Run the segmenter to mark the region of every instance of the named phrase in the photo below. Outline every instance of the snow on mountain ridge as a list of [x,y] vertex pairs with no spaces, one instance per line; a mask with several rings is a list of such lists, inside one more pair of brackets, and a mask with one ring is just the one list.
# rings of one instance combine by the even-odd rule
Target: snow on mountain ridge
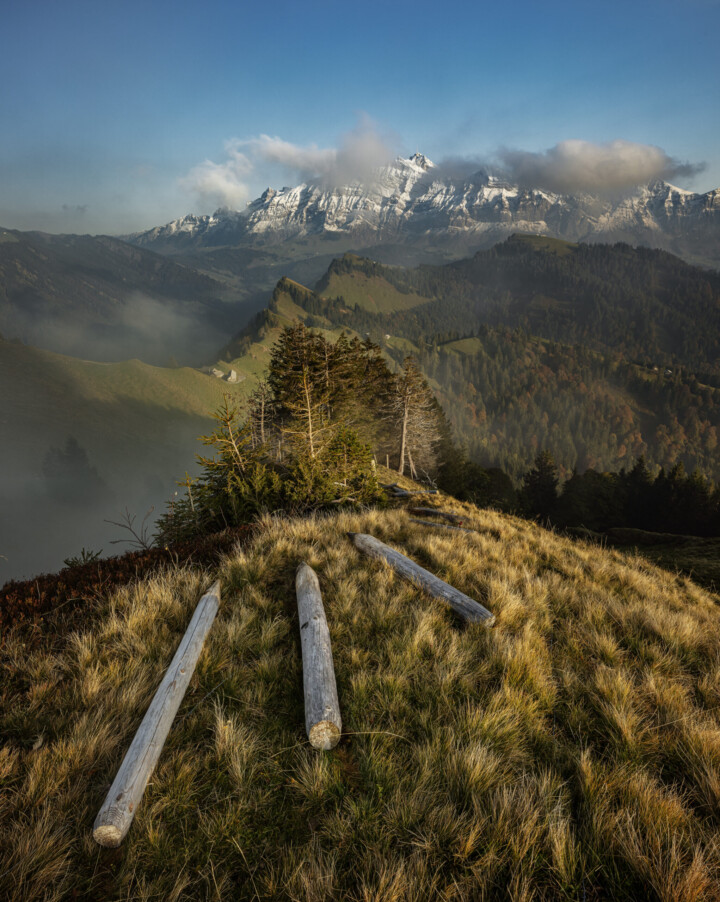
[[623,240],[675,249],[677,239],[708,241],[720,263],[720,190],[699,195],[659,181],[638,188],[632,195],[616,200],[586,194],[562,195],[536,188],[520,188],[482,171],[470,177],[446,174],[422,153],[408,158],[400,157],[378,170],[371,182],[336,186],[319,183],[307,183],[278,190],[269,188],[240,211],[221,209],[208,216],[188,215],[165,225],[129,237],[133,243],[172,251],[188,247],[235,245],[259,246],[323,235],[346,235],[351,246],[375,245],[387,242],[405,244],[421,241],[492,243],[517,230],[572,240]]

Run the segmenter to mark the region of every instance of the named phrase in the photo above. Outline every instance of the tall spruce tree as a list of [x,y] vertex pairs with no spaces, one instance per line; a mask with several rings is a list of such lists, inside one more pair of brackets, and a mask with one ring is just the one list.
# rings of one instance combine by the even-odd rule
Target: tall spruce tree
[[315,458],[329,438],[330,393],[327,343],[322,337],[311,332],[302,324],[285,329],[272,349],[268,383],[278,407],[279,427],[284,438],[291,447],[304,449],[311,459]]
[[554,459],[550,451],[545,450],[536,457],[533,468],[524,475],[523,482],[519,495],[521,505],[527,515],[539,519],[545,519],[551,516],[557,502],[558,474]]

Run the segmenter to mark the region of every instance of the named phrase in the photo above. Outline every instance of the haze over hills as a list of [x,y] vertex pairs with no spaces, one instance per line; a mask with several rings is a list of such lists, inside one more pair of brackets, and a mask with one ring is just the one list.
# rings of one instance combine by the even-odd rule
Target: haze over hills
[[53,235],[0,229],[0,331],[7,337],[62,353],[100,361],[121,360],[135,356],[155,364],[166,364],[171,357],[181,363],[203,364],[230,330],[239,328],[245,320],[237,305],[244,297],[231,280],[219,280],[182,264],[113,237],[81,235]]
[[210,430],[212,413],[226,393],[241,401],[249,387],[245,381],[232,384],[188,367],[171,368],[151,366],[136,359],[114,363],[90,362],[0,339],[0,483],[0,582],[62,567],[63,560],[84,548],[104,551],[105,556],[124,550],[124,546],[108,544],[114,539],[128,539],[128,534],[104,521],[121,519],[126,507],[141,520],[152,505],[155,516],[161,512],[175,489],[175,481],[194,468],[199,435]]
[[286,243],[304,243],[309,255],[331,245],[338,251],[374,248],[373,258],[408,264],[417,262],[417,248],[423,248],[427,262],[457,257],[490,245],[518,231],[575,241],[600,242],[622,241],[665,249],[700,264],[720,265],[720,190],[698,195],[658,180],[617,198],[586,193],[564,194],[507,183],[485,171],[461,174],[435,165],[419,152],[408,159],[401,157],[377,171],[374,180],[335,187],[324,183],[306,183],[278,190],[269,188],[243,210],[218,209],[213,215],[189,215],[159,227],[126,237],[134,244],[171,255],[221,247],[273,248]]

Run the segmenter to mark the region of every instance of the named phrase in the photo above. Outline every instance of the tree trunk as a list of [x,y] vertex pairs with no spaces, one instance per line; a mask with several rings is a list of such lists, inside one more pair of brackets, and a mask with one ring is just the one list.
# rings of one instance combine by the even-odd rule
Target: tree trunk
[[409,518],[409,522],[428,527],[433,527],[450,530],[461,531],[468,533],[475,533],[476,531],[469,528],[442,523],[433,522],[411,518]]
[[451,522],[457,525],[461,525],[463,521],[463,516],[450,512],[446,512],[436,508],[420,507],[411,507],[407,509],[409,513],[420,515],[434,516],[449,520]]
[[310,457],[314,458],[315,454],[314,449],[314,441],[312,415],[312,406],[307,369],[303,369],[303,387],[305,399],[307,421],[308,423],[308,441]]
[[402,423],[400,457],[398,471],[400,475],[404,475],[407,430],[407,426],[409,410],[409,405],[407,402],[405,405]]

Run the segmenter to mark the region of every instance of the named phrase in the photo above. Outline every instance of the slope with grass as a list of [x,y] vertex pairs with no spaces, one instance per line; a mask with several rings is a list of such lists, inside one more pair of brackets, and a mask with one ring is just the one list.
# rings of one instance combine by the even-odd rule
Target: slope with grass
[[390,314],[396,311],[409,309],[429,302],[430,298],[424,297],[404,286],[399,280],[395,285],[385,277],[389,268],[352,254],[346,254],[341,258],[334,260],[316,286],[316,291],[324,297],[341,299],[350,306],[356,306],[369,312]]
[[[0,446],[0,498],[3,510],[0,531],[0,582],[60,567],[64,558],[79,553],[81,546],[97,550],[122,534],[103,523],[103,519],[116,519],[126,506],[142,516],[152,504],[159,510],[175,488],[174,479],[194,469],[198,435],[211,430],[213,413],[227,392],[240,401],[250,391],[252,379],[230,384],[194,369],[154,367],[135,359],[116,364],[86,361],[0,340],[0,426],[4,438]],[[55,499],[43,465],[52,449],[62,449],[70,436],[77,441],[108,491],[103,504],[72,504],[72,498]],[[76,486],[78,499],[84,492],[81,479]]]
[[[720,718],[720,623],[716,596],[636,557],[559,537],[532,524],[439,497],[437,503],[463,514],[469,535],[413,524],[404,510],[370,511],[296,520],[265,518],[252,541],[208,573],[170,568],[102,600],[87,628],[54,642],[52,654],[24,648],[19,628],[3,638],[0,722],[0,883],[11,900],[197,898],[386,900],[511,898],[700,900],[720,898]],[[92,822],[135,730],[204,588],[219,574],[223,584],[222,608],[125,845],[115,851],[101,850],[92,842]],[[302,560],[318,571],[329,623],[345,734],[335,751],[319,755],[306,742],[294,574]],[[462,626],[448,611],[377,562],[361,558],[344,535],[347,531],[371,533],[406,553],[494,611],[495,627]]]

